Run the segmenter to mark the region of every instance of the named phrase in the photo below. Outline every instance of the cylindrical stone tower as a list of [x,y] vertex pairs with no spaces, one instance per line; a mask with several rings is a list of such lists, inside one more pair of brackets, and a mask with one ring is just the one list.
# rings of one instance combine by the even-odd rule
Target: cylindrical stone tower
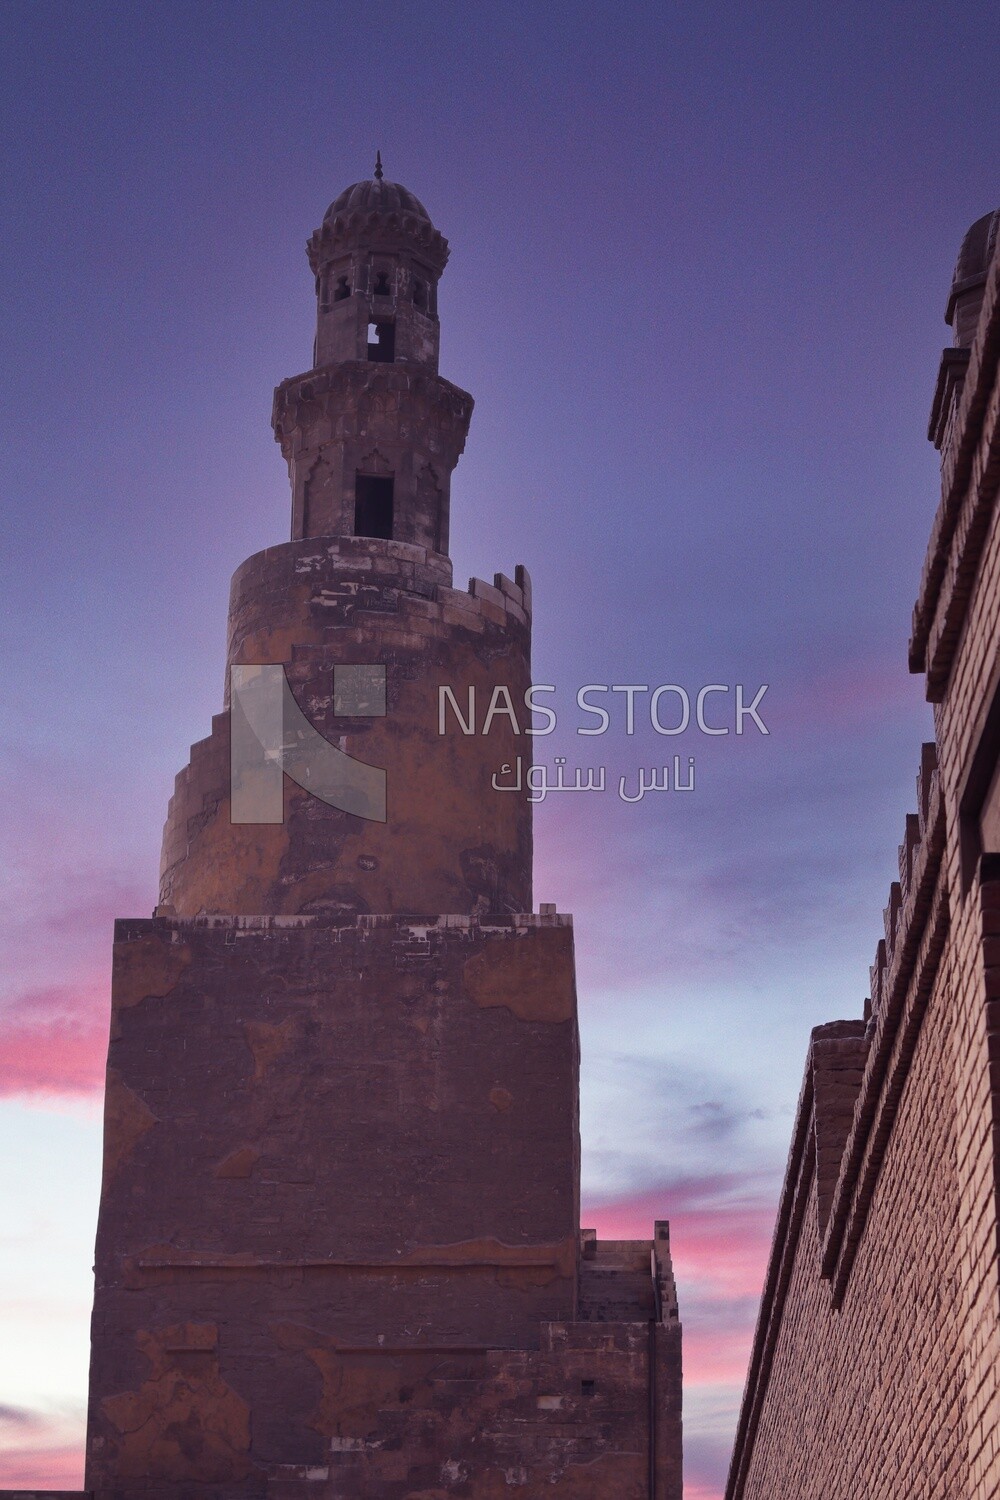
[[[332,204],[308,245],[317,291],[316,368],[282,382],[275,392],[273,426],[288,464],[292,490],[292,541],[252,556],[234,575],[230,605],[226,704],[232,666],[281,664],[300,709],[323,737],[357,760],[386,771],[387,821],[370,821],[326,804],[286,777],[284,818],[276,824],[232,822],[229,714],[221,714],[180,775],[168,810],[161,867],[161,907],[183,917],[209,913],[523,912],[531,910],[531,807],[524,797],[496,795],[490,781],[502,764],[530,758],[530,739],[517,733],[511,713],[488,713],[496,693],[526,721],[524,695],[530,683],[530,585],[525,569],[454,591],[448,548],[450,475],[464,447],[473,399],[438,375],[437,281],[448,257],[447,243],[411,192],[382,178],[348,187]],[[337,714],[333,675],[339,665],[377,664],[385,668],[385,714]],[[450,704],[460,704],[466,726],[473,703],[474,732],[465,734]]]

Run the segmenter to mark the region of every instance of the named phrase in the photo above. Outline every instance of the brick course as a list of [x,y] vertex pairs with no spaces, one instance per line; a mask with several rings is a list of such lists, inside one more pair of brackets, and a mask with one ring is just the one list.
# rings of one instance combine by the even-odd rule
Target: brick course
[[926,674],[928,698],[934,703],[936,744],[923,749],[917,813],[908,817],[900,850],[900,881],[890,892],[863,1022],[838,1022],[813,1034],[726,1493],[727,1500],[902,1500],[992,1500],[1000,1491],[1000,1278],[998,1274],[998,1154],[1000,1120],[1000,859],[983,845],[978,820],[985,776],[1000,755],[995,728],[1000,701],[1000,522],[996,502],[1000,473],[1000,277],[994,215],[974,225],[963,247],[949,309],[961,347],[944,355],[931,421],[931,438],[942,448],[942,494],[914,616],[910,666]]

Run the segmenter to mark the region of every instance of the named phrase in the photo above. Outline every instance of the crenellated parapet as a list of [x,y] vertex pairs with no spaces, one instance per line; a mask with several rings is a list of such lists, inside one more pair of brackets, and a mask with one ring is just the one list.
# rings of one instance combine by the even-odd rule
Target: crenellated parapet
[[932,529],[913,618],[909,655],[910,671],[926,673],[928,700],[940,703],[947,688],[1000,483],[1000,432],[996,388],[1000,351],[1000,259],[996,256],[999,211],[983,217],[971,228],[962,249],[948,308],[948,321],[955,325],[956,345],[944,351],[932,407],[929,436],[941,453],[941,498]]
[[917,781],[917,812],[907,816],[898,855],[900,880],[892,883],[883,916],[885,935],[878,943],[864,1019],[837,1021],[813,1028],[747,1384],[730,1494],[739,1494],[741,1474],[764,1403],[793,1270],[804,1244],[815,1245],[807,1270],[830,1285],[825,1301],[836,1309],[844,1300],[925,1008],[938,968],[949,922],[946,884],[942,877],[944,818],[935,744],[924,743]]
[[909,667],[926,675],[926,696],[934,705],[935,743],[923,745],[915,811],[907,815],[862,1019],[835,1021],[812,1032],[725,1500],[864,1495],[870,1500],[936,1500],[947,1494],[989,1500],[1000,1487],[1000,1326],[997,1297],[1000,1170],[1000,512],[1000,209],[976,219],[962,241],[946,308],[954,339],[941,358],[928,433],[941,455],[941,489],[913,620]]
[[897,1011],[911,976],[924,934],[938,880],[945,837],[943,804],[938,771],[936,746],[930,742],[923,745],[917,783],[918,813],[907,815],[904,838],[898,850],[900,880],[891,884],[888,903],[883,912],[885,938],[877,945],[875,960],[870,970],[870,1014],[877,1020],[882,1014]]
[[[165,819],[159,903],[185,917],[207,912],[513,911],[531,909],[531,807],[525,798],[496,793],[491,778],[504,762],[530,759],[530,744],[503,714],[492,720],[489,733],[464,734],[451,718],[441,730],[441,687],[455,688],[462,704],[471,689],[479,706],[478,732],[493,694],[506,691],[520,705],[530,684],[531,580],[525,567],[454,589],[450,559],[416,545],[362,536],[288,542],[249,557],[232,578],[224,710],[213,718],[211,735],[192,746],[190,762],[178,775]],[[353,758],[386,771],[387,822],[371,822],[319,800],[285,777],[282,823],[245,825],[232,822],[230,684],[233,667],[281,664],[295,701],[317,732]],[[385,716],[344,716],[337,712],[334,675],[339,665],[378,664],[385,672]]]
[[[401,644],[394,637],[414,631],[431,639],[443,639],[453,625],[479,634],[490,626],[530,629],[532,580],[524,565],[516,565],[514,580],[498,572],[491,583],[472,577],[466,590],[454,589],[452,562],[445,556],[415,544],[351,536],[302,540],[265,549],[245,561],[233,576],[229,616],[225,700],[228,705],[229,670],[234,664],[293,659],[294,650],[319,645],[315,632],[346,625],[371,629],[373,647]],[[344,642],[352,648],[365,643],[355,635]],[[338,637],[331,633],[322,637],[332,644]],[[293,644],[288,632],[300,632]]]
[[878,944],[871,972],[871,996],[865,1007],[864,1066],[856,1074],[857,1095],[832,1194],[822,1240],[821,1272],[831,1283],[834,1306],[839,1305],[847,1285],[925,1009],[934,983],[949,926],[948,888],[941,869],[945,845],[945,822],[935,744],[923,745],[917,784],[917,814],[907,816],[904,839],[899,848],[900,881],[893,883],[883,916],[885,935]]

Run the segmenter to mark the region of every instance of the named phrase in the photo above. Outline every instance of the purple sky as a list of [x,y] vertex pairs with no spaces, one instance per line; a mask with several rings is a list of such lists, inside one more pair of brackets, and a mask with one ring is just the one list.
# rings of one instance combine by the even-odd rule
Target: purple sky
[[[614,796],[548,801],[537,811],[536,897],[576,914],[584,1056],[585,1196],[591,1223],[644,1236],[654,1216],[671,1217],[686,1338],[688,1500],[719,1495],[809,1026],[859,1014],[929,714],[904,662],[909,617],[937,492],[937,459],[924,437],[951,271],[964,228],[999,201],[996,7],[736,5],[205,3],[68,5],[10,0],[3,8],[3,484],[4,770],[0,1158],[0,1484],[78,1483],[111,919],[152,909],[160,831],[173,776],[220,706],[228,577],[244,556],[288,535],[288,483],[268,425],[272,386],[309,365],[314,304],[303,243],[341,187],[368,174],[378,145],[390,176],[416,191],[453,246],[441,293],[442,372],[477,398],[469,444],[453,484],[453,552],[458,580],[526,563],[535,579],[535,680],[557,684],[560,728],[537,752],[632,774],[678,751],[697,756],[697,792],[627,806]],[[770,684],[762,708],[771,736],[579,739],[574,694],[585,683]]]

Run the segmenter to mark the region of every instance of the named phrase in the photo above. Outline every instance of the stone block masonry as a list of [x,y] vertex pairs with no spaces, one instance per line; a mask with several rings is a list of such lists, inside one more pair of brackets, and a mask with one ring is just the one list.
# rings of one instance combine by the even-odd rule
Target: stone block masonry
[[148,1367],[211,1366],[212,1375],[190,1412],[201,1433],[211,1432],[223,1391],[239,1391],[247,1421],[214,1443],[210,1471],[233,1478],[248,1465],[322,1461],[332,1435],[362,1437],[365,1429],[325,1433],[315,1427],[323,1352],[401,1350],[533,1346],[543,1322],[573,1319],[577,1300],[577,1043],[571,926],[557,917],[513,919],[506,923],[364,918],[344,928],[312,917],[250,921],[218,918],[121,922],[117,927],[104,1191],[97,1255],[92,1471],[144,1470],[151,1485],[183,1464],[183,1433],[167,1438],[169,1423],[133,1425],[136,1408],[155,1398]]

